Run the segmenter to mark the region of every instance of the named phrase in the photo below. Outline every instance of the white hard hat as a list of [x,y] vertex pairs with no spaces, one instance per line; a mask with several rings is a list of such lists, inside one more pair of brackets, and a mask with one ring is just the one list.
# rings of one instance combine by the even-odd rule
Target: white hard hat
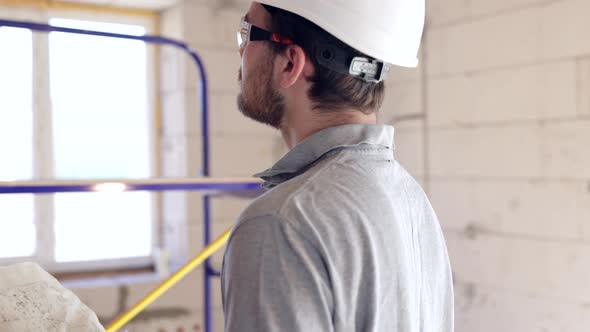
[[416,67],[418,63],[417,55],[419,50],[424,27],[425,15],[425,0],[254,0],[257,2],[279,8],[301,16],[314,23],[351,47],[374,58],[390,64],[406,67]]

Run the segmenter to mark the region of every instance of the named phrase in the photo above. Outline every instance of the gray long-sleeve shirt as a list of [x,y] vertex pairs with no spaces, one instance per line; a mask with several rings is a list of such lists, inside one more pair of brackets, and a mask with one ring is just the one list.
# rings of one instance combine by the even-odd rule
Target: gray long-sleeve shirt
[[222,274],[222,292],[226,332],[292,331],[297,332],[366,332],[453,332],[453,291],[451,271],[444,239],[436,216],[423,190],[394,158],[393,127],[376,125],[347,125],[325,129],[302,142],[270,169],[260,175],[269,190],[251,204],[241,215],[232,233],[225,253]]

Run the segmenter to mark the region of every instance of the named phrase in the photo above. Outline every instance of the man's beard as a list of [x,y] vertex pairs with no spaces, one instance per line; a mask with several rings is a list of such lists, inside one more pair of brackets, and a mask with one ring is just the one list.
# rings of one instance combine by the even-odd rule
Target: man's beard
[[[269,61],[252,71],[249,75],[249,82],[243,82],[242,92],[237,96],[237,105],[242,114],[256,121],[273,127],[279,130],[285,111],[285,106],[284,97],[272,86],[273,60],[271,56]],[[238,80],[242,80],[240,69]]]

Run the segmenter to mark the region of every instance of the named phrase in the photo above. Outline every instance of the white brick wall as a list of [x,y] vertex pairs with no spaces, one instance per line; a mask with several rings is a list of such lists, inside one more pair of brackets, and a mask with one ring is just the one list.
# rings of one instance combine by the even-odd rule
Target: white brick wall
[[499,288],[518,293],[524,293],[547,297],[553,297],[558,301],[571,301],[582,302],[587,301],[590,295],[590,285],[587,281],[590,276],[590,244],[577,241],[540,240],[523,237],[510,236],[480,232],[466,234],[447,231],[446,235],[454,269],[454,275],[458,281]]
[[185,40],[191,44],[199,47],[197,48],[225,49],[237,54],[237,37],[236,33],[239,25],[240,19],[245,13],[245,8],[232,7],[228,7],[220,1],[201,2],[185,1],[185,7],[184,18],[185,26]]
[[481,70],[534,62],[540,58],[540,38],[542,8],[517,11],[498,16],[486,17],[478,20],[432,29],[427,34],[427,41],[428,55],[427,68],[429,75],[440,75],[452,73],[458,73]]
[[386,92],[383,104],[378,114],[381,122],[391,123],[396,118],[423,114],[423,106],[421,85],[421,81],[414,81],[392,82],[386,81]]
[[539,51],[543,59],[586,56],[590,53],[590,39],[586,38],[580,38],[586,31],[590,31],[590,20],[587,19],[587,15],[590,11],[590,2],[583,0],[569,0],[565,1],[557,1],[542,8],[541,17],[541,27],[539,43],[541,47]]
[[469,16],[470,8],[469,6],[470,2],[469,0],[431,0],[426,2],[427,8],[427,21],[430,25],[435,26],[463,19]]
[[443,177],[541,177],[543,168],[540,148],[541,130],[537,125],[511,125],[509,126],[490,126],[470,128],[459,127],[444,129],[431,130],[429,144],[430,172],[432,176]]
[[212,176],[219,177],[250,177],[267,169],[274,163],[273,154],[273,146],[275,142],[273,137],[256,136],[248,137],[241,135],[230,135],[222,137],[224,139],[214,139],[212,143]]
[[400,67],[394,66],[390,68],[390,72],[386,80],[386,85],[408,82],[413,82],[421,80],[423,75],[424,66],[419,66],[415,68]]
[[[180,85],[184,83],[185,72],[184,64],[181,60],[186,56],[182,52],[175,47],[168,46],[161,47],[161,61],[162,65],[160,69],[161,85],[161,91],[164,95],[180,90],[184,87]],[[175,38],[174,36],[169,38]]]
[[500,227],[498,219],[483,212],[486,201],[480,198],[477,184],[470,180],[444,179],[432,178],[429,183],[430,187],[430,194],[431,202],[436,212],[440,222],[444,225],[445,229],[458,231],[463,230],[470,231],[477,230],[498,231]]
[[586,183],[575,181],[525,180],[513,180],[447,179],[435,179],[430,184],[433,205],[446,229],[458,231],[484,231],[515,236],[527,236],[544,239],[580,241],[584,239],[585,232],[590,226],[590,195]]
[[[519,65],[586,55],[590,53],[590,40],[580,37],[581,32],[590,30],[590,22],[585,18],[590,9],[590,3],[584,0],[564,0],[562,1],[530,1],[530,5],[502,11],[498,15],[480,17],[472,17],[468,20],[434,28],[428,32],[427,39],[429,55],[433,60],[428,62],[428,72],[433,75],[484,70],[498,67]],[[481,10],[486,12],[485,6],[497,6],[497,2],[477,1],[484,6]]]
[[577,89],[578,93],[578,100],[577,98],[578,105],[579,115],[586,118],[590,117],[590,56],[579,60],[577,69],[578,77],[577,79],[578,85]]
[[280,134],[272,127],[258,123],[244,116],[238,109],[236,102],[236,93],[216,93],[212,95],[211,104],[210,123],[212,134],[217,136],[234,135],[250,137],[257,137],[269,140],[273,140],[280,139]]
[[429,109],[428,118],[430,126],[442,126],[465,125],[483,123],[506,123],[518,121],[544,120],[562,118],[575,118],[578,112],[577,99],[577,66],[574,60],[550,63],[469,74],[461,74],[430,79],[428,83],[429,87],[428,101]]
[[543,126],[541,130],[542,135],[543,161],[544,175],[547,177],[577,179],[590,179],[590,148],[588,144],[590,141],[590,120],[579,120],[577,121],[572,121],[552,123]]
[[494,1],[478,0],[471,0],[470,2],[471,16],[477,17],[487,15],[495,15],[500,14],[504,12],[508,12],[535,7],[548,3],[560,1],[561,0],[498,0]]
[[[446,234],[456,282],[456,332],[515,331],[588,331],[590,327],[588,302],[590,298],[590,196],[590,39],[582,37],[590,28],[587,15],[590,11],[590,2],[582,0],[448,0],[429,0],[428,5],[428,28],[425,36],[423,66],[427,80],[400,81],[404,95],[389,98],[387,106],[400,112],[419,108],[404,96],[423,94],[426,125],[423,132],[428,150],[424,156],[416,146],[421,143],[407,135],[408,129],[398,130],[398,144],[414,156],[399,154],[400,159],[412,160],[426,159],[425,184]],[[404,147],[405,142],[414,148]]]
[[422,120],[412,120],[404,122],[398,122],[395,126],[395,157],[409,173],[418,178],[425,176],[424,143],[424,126]]
[[[240,65],[240,59],[238,54],[235,49],[231,50],[216,48],[199,47],[197,44],[191,46],[201,58],[204,64],[206,70],[210,93],[214,94],[219,93],[238,93],[239,87],[237,82],[238,72]],[[190,89],[196,89],[197,85],[197,67],[194,66],[192,60],[187,59],[190,63],[186,71],[187,81],[187,87]],[[193,77],[196,79],[188,79]]]
[[502,289],[463,283],[457,283],[455,287],[457,296],[456,310],[459,317],[464,317],[455,332],[494,332],[553,331],[586,332],[590,323],[590,308],[584,302],[568,301],[558,301],[551,297],[545,297],[516,292],[508,291]]

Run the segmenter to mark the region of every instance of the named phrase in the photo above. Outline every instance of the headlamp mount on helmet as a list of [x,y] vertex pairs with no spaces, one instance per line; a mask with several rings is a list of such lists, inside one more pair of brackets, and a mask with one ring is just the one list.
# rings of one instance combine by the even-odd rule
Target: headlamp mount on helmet
[[319,64],[327,68],[345,75],[361,78],[368,82],[373,82],[377,83],[385,80],[391,67],[388,63],[367,57],[359,56],[351,51],[349,51],[338,45],[318,41],[314,43],[314,57]]

